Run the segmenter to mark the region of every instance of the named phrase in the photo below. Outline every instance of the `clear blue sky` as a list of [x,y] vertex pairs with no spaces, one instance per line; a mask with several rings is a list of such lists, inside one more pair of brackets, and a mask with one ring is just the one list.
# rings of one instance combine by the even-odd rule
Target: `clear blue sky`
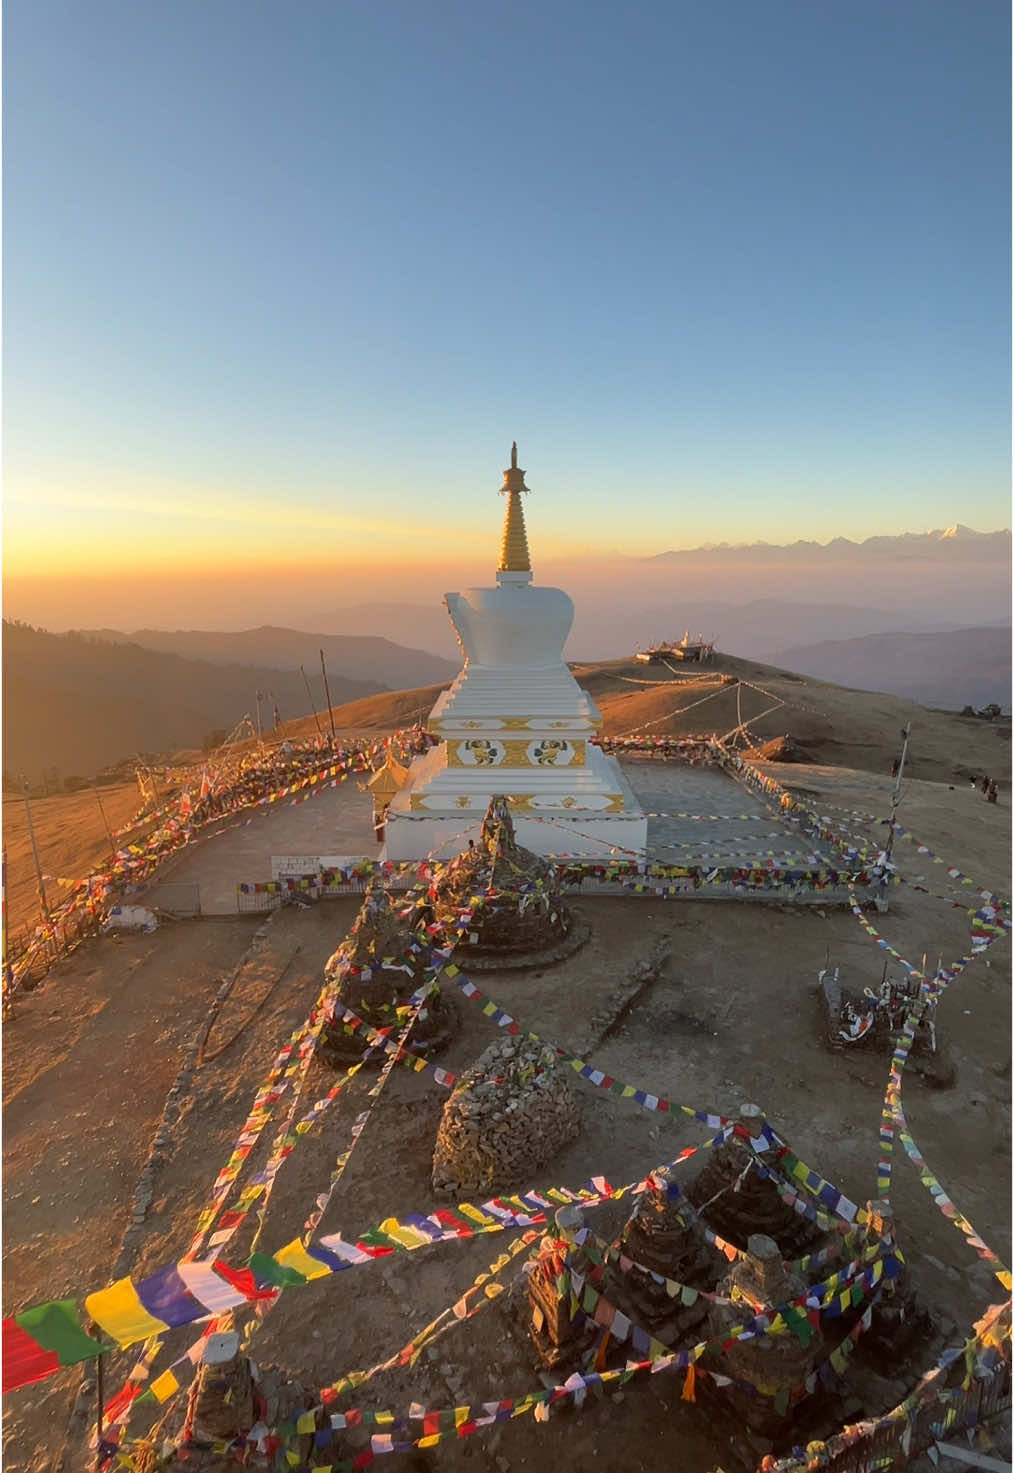
[[547,549],[563,550],[576,513],[581,541],[637,553],[724,539],[855,536],[964,522],[983,529],[1009,524],[1010,296],[1010,14],[1005,0],[663,0],[659,3],[477,3],[473,0],[9,0],[5,8],[6,519],[10,567],[104,557],[115,524],[125,554],[175,556],[187,539],[224,557],[414,555],[498,518],[492,497],[513,436],[536,492],[529,515]]

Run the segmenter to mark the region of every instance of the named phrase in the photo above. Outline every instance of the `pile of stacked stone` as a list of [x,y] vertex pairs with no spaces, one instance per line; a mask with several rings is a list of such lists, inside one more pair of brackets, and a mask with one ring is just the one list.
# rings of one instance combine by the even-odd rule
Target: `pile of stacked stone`
[[[681,1190],[673,1167],[660,1167],[651,1174],[649,1189],[643,1194],[626,1225],[620,1241],[619,1271],[610,1273],[611,1290],[625,1306],[631,1319],[669,1347],[682,1348],[694,1343],[707,1314],[707,1301],[695,1295],[713,1290],[727,1262],[706,1238],[702,1223]],[[671,1291],[663,1280],[675,1281],[691,1292]]]
[[472,912],[472,919],[459,944],[467,953],[469,965],[482,967],[533,964],[562,960],[587,939],[587,928],[576,925],[562,895],[554,865],[518,844],[506,797],[493,797],[481,826],[480,838],[445,867],[430,892],[437,924],[451,928],[464,912]]
[[[326,975],[340,978],[336,999],[374,1028],[400,1028],[398,1009],[432,976],[431,953],[425,934],[415,930],[420,921],[416,912],[398,913],[381,881],[373,879],[349,935],[327,963]],[[436,988],[426,997],[406,1047],[419,1054],[436,1051],[451,1038],[461,1024],[457,1001]],[[370,1042],[362,1032],[350,1032],[343,1026],[341,1015],[332,1011],[321,1038],[317,1056],[334,1067],[346,1068],[361,1059]]]
[[[915,1296],[910,1278],[898,1253],[893,1213],[888,1203],[879,1198],[866,1203],[866,1218],[863,1243],[864,1257],[867,1261],[875,1250],[882,1254],[886,1263],[895,1260],[882,1278],[880,1296],[872,1310],[868,1329],[861,1335],[857,1347],[860,1357],[880,1372],[896,1367],[917,1356],[920,1349],[933,1340],[936,1332],[931,1317]],[[864,1313],[866,1301],[842,1314],[839,1324],[843,1333],[847,1333]]]
[[593,1284],[601,1282],[601,1270],[591,1263],[575,1239],[585,1225],[580,1209],[570,1206],[558,1210],[555,1216],[555,1231],[546,1234],[532,1260],[526,1265],[523,1302],[515,1306],[522,1313],[527,1331],[541,1365],[550,1370],[577,1365],[597,1334],[597,1328],[580,1309],[572,1313],[570,1274],[577,1271]]
[[568,1075],[550,1046],[515,1035],[492,1044],[458,1082],[443,1111],[433,1157],[432,1180],[436,1190],[473,1194],[531,1184],[531,1176],[576,1136],[580,1128],[579,1105]]
[[[239,1461],[264,1466],[264,1441],[270,1429],[288,1426],[293,1430],[286,1439],[286,1449],[304,1465],[312,1461],[313,1433],[296,1431],[296,1422],[316,1398],[292,1378],[276,1369],[258,1367],[241,1351],[239,1334],[229,1329],[206,1337],[193,1391],[189,1438],[181,1442],[180,1407],[174,1406],[146,1439],[131,1450],[136,1473],[228,1473]],[[160,1457],[163,1439],[175,1448]],[[229,1444],[228,1450],[215,1452],[215,1445]]]
[[777,1173],[777,1153],[766,1145],[763,1133],[765,1118],[757,1105],[741,1105],[738,1133],[711,1151],[708,1163],[687,1190],[690,1200],[714,1232],[744,1250],[749,1236],[760,1233],[774,1239],[785,1259],[801,1257],[823,1242],[824,1232],[814,1221],[797,1213],[780,1194],[775,1180],[768,1173]]
[[[786,1268],[778,1244],[767,1235],[753,1234],[749,1238],[746,1251],[717,1286],[717,1299],[709,1303],[708,1324],[709,1338],[726,1341],[721,1351],[707,1352],[702,1364],[730,1381],[716,1389],[727,1416],[731,1409],[736,1420],[760,1438],[774,1438],[783,1432],[792,1410],[805,1395],[805,1380],[827,1353],[821,1332],[799,1311],[797,1321],[801,1331],[728,1340],[730,1330],[757,1315],[773,1316],[774,1308],[806,1295],[807,1286],[802,1277]],[[705,1400],[712,1396],[716,1384],[706,1377]]]

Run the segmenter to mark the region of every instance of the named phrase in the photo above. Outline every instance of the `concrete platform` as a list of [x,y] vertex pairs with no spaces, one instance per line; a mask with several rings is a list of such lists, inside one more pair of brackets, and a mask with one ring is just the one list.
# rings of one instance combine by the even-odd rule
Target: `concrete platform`
[[[684,766],[649,758],[626,758],[620,763],[636,795],[648,814],[648,853],[671,864],[751,867],[774,857],[777,868],[804,869],[835,865],[835,855],[829,846],[816,846],[793,824],[781,819],[740,783],[717,768]],[[699,820],[674,815],[701,815]]]
[[[804,869],[836,865],[831,849],[811,846],[795,827],[772,814],[742,785],[715,768],[689,767],[653,759],[623,758],[622,767],[635,793],[648,812],[648,855],[669,864],[749,868],[773,862],[777,868]],[[202,915],[236,914],[238,907],[238,884],[271,881],[273,858],[305,856],[309,871],[320,856],[378,859],[381,852],[373,831],[371,799],[352,780],[302,802],[284,801],[228,821],[164,866],[156,882],[135,897],[140,904],[163,883],[197,885]],[[560,836],[559,851],[568,850],[568,822],[553,825]],[[616,858],[633,857],[618,851]]]
[[345,856],[376,859],[380,852],[372,826],[372,802],[369,793],[360,793],[351,778],[337,788],[324,790],[303,802],[282,801],[229,820],[164,865],[156,882],[195,882],[199,887],[202,915],[236,914],[238,885],[266,881],[271,880],[273,856]]

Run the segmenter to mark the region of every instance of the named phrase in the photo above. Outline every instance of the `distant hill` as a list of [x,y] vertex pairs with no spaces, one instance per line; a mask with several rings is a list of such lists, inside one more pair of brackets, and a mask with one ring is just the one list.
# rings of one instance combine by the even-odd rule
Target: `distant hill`
[[[989,771],[1006,789],[1011,757],[1011,720],[990,722],[945,711],[930,711],[907,699],[838,686],[719,652],[713,666],[703,668],[701,685],[695,685],[691,668],[672,676],[662,667],[647,667],[629,660],[595,662],[571,667],[577,681],[592,696],[603,715],[605,735],[644,730],[681,735],[730,733],[740,718],[760,717],[750,732],[759,744],[790,733],[810,761],[888,774],[900,746],[899,731],[910,721],[916,730],[905,771],[916,778],[949,783]],[[431,710],[440,688],[385,693],[334,711],[337,727],[359,730],[394,730]],[[286,728],[294,736],[312,735],[312,724],[303,720]],[[711,678],[717,670],[735,679],[717,688]]]
[[930,706],[959,710],[967,704],[979,708],[994,702],[1009,710],[1011,701],[1011,628],[977,627],[938,633],[882,633],[860,638],[820,642],[782,650],[770,656],[771,663],[793,671],[862,690],[886,692]]
[[379,601],[336,607],[313,612],[314,625],[329,629],[368,629],[388,640],[397,641],[409,637],[429,653],[453,662],[455,674],[461,663],[454,630],[445,607],[439,599],[435,598],[431,603],[421,604]]
[[[269,729],[273,721],[272,695],[283,720],[307,713],[309,704],[302,676],[296,671],[250,665],[223,665],[145,649],[133,643],[112,643],[79,634],[58,635],[5,621],[3,625],[4,773],[14,775],[23,772],[33,784],[50,768],[58,768],[60,779],[70,776],[90,777],[103,767],[140,752],[161,753],[183,747],[199,747],[212,730],[232,727],[246,714],[256,715],[255,691],[262,691],[262,721]],[[379,681],[350,679],[328,668],[331,696],[336,705],[385,689]],[[320,670],[308,674],[317,711],[326,709]]]
[[[149,649],[219,664],[236,664],[295,671],[302,665],[308,674],[320,668],[319,649],[324,649],[329,681],[336,677],[369,682],[375,688],[395,689],[441,682],[456,675],[461,661],[453,662],[422,650],[395,643],[386,638],[347,633],[320,634],[267,625],[238,632],[141,629],[128,634],[110,628],[82,631],[90,636],[117,643],[131,643]],[[375,627],[364,618],[347,619],[350,630]],[[415,635],[413,620],[401,620],[400,632]],[[448,626],[446,612],[439,610]]]
[[1010,560],[1012,538],[1010,529],[987,532],[980,532],[959,523],[944,529],[936,529],[920,533],[908,532],[895,535],[876,535],[857,542],[845,537],[837,537],[826,543],[801,539],[789,544],[770,544],[766,542],[706,544],[698,548],[663,552],[642,560],[646,562],[696,560],[703,554],[727,558],[731,560],[755,558],[759,554],[769,560],[794,561],[888,560],[893,562],[899,558],[944,562],[972,560],[978,558]]
[[[853,638],[904,627],[917,632],[953,629],[965,621],[894,610],[873,605],[763,597],[740,603],[688,597],[677,582],[667,600],[660,601],[656,590],[646,584],[619,609],[612,604],[604,611],[600,599],[575,595],[575,625],[567,645],[567,658],[618,658],[664,639],[678,639],[687,628],[716,639],[719,645],[747,658],[767,658],[769,652],[797,646],[804,635],[810,644],[825,639]],[[316,621],[325,628],[368,628],[395,640],[407,630],[426,650],[449,657],[455,674],[461,660],[455,660],[456,641],[445,607],[376,602],[317,613]],[[418,684],[422,675],[406,678],[409,684]],[[434,673],[432,681],[448,678]]]

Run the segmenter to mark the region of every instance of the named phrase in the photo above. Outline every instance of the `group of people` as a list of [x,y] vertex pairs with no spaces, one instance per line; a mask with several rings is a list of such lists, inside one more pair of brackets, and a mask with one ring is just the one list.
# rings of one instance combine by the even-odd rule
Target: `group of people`
[[984,775],[980,779],[973,776],[971,780],[971,787],[980,789],[987,802],[996,804],[998,800],[998,788],[996,780]]

